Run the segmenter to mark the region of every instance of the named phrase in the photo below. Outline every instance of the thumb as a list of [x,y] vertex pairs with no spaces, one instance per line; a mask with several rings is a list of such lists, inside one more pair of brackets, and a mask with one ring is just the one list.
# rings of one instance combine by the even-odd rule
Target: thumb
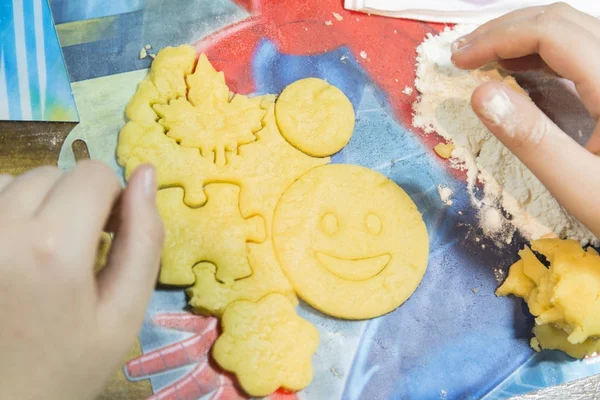
[[499,83],[487,83],[478,88],[472,96],[472,106],[474,111],[491,132],[529,168],[566,210],[574,216],[596,235],[600,236],[600,213],[595,211],[600,194],[600,185],[593,177],[595,172],[600,172],[600,159],[582,147],[559,128],[528,98]]

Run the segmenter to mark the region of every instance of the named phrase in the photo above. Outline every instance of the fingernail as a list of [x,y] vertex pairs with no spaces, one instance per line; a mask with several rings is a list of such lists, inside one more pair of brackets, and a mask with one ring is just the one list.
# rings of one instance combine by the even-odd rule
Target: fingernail
[[461,37],[452,43],[451,48],[451,52],[454,54],[461,52],[470,47],[471,43],[467,42],[467,41],[466,37]]
[[510,98],[505,91],[499,88],[491,88],[484,99],[482,99],[482,103],[483,109],[481,113],[484,118],[493,125],[505,125],[513,122],[516,117],[513,104]]
[[143,177],[143,188],[145,196],[150,200],[154,200],[156,197],[157,186],[156,179],[156,173],[154,167],[149,167],[145,169]]

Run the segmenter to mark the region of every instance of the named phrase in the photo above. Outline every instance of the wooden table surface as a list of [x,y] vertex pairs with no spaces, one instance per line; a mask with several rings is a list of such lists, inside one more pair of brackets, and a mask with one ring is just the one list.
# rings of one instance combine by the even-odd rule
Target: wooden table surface
[[57,165],[58,158],[62,144],[71,130],[75,127],[76,123],[50,122],[24,122],[0,121],[0,173],[6,173],[17,175],[30,169],[45,165]]

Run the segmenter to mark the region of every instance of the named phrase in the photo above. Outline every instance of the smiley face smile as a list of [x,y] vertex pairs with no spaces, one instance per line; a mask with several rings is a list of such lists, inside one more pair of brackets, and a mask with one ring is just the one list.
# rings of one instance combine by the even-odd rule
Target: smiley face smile
[[337,257],[317,250],[316,257],[323,266],[333,274],[344,279],[354,281],[362,281],[370,279],[379,274],[389,263],[391,259],[391,255],[385,254],[377,256],[358,259],[350,259]]

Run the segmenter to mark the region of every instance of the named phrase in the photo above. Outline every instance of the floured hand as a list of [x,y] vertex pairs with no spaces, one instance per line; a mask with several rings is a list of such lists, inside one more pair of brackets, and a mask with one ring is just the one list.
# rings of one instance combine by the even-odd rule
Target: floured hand
[[[453,61],[458,68],[474,69],[495,61],[510,70],[540,69],[557,74],[574,82],[578,93],[588,111],[598,123],[600,116],[600,32],[600,21],[565,4],[560,3],[547,6],[527,8],[513,12],[485,24],[453,44]],[[600,197],[600,186],[593,177],[595,172],[600,170],[600,158],[594,155],[600,151],[600,125],[596,126],[595,132],[584,149],[558,127],[526,97],[499,83],[487,83],[478,88],[472,98],[473,109],[483,122],[508,148],[512,150],[552,193],[560,203],[598,237],[600,237],[600,214],[596,211],[597,201]]]

